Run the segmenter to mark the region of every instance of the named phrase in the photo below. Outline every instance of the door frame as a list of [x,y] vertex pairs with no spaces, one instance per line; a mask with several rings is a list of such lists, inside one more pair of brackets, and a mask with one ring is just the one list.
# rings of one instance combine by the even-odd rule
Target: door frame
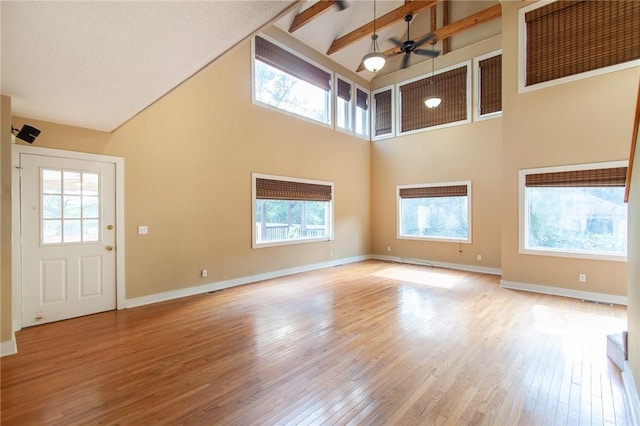
[[119,157],[49,148],[36,147],[29,145],[13,144],[12,149],[12,295],[12,328],[14,333],[22,328],[22,250],[20,205],[21,195],[20,168],[20,155],[25,154],[110,163],[115,164],[115,206],[116,228],[115,240],[116,252],[116,309],[125,309],[125,262],[124,187],[124,158]]

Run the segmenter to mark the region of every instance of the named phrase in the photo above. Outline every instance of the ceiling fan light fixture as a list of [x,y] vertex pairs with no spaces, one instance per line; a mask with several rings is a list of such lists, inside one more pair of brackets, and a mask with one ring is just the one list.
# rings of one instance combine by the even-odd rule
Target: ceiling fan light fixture
[[427,98],[424,101],[425,106],[432,109],[438,107],[442,101],[440,97],[435,96],[431,96]]
[[373,3],[373,33],[371,37],[372,43],[370,52],[363,57],[362,62],[365,68],[366,69],[371,72],[377,72],[385,66],[386,60],[386,56],[381,52],[379,50],[377,42],[378,36],[376,33],[376,1],[374,0]]
[[363,57],[363,64],[366,69],[371,72],[377,72],[385,66],[386,60],[385,56],[380,52],[375,52],[375,51],[368,54]]

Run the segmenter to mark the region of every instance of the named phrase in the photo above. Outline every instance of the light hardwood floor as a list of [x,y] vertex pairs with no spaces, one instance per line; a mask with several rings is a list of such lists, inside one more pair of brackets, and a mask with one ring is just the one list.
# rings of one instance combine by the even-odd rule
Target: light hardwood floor
[[626,308],[619,306],[598,305],[577,300],[501,289],[496,276],[411,265],[366,261],[122,311],[104,313],[25,329],[17,333],[19,353],[1,359],[1,420],[3,425],[56,424],[148,424],[229,425],[411,424],[571,425],[628,423],[620,374],[606,356],[606,335],[626,329]]

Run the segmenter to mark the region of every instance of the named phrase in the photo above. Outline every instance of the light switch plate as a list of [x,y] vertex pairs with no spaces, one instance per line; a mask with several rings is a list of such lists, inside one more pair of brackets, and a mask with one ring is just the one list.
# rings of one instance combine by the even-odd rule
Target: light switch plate
[[148,233],[148,226],[138,226],[138,234],[143,235],[149,234]]

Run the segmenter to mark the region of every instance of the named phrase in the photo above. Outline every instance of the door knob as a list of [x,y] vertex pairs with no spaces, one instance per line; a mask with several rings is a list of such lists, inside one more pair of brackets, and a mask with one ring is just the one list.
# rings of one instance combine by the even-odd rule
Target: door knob
[[106,249],[107,251],[111,251],[115,248],[112,246],[107,246]]

